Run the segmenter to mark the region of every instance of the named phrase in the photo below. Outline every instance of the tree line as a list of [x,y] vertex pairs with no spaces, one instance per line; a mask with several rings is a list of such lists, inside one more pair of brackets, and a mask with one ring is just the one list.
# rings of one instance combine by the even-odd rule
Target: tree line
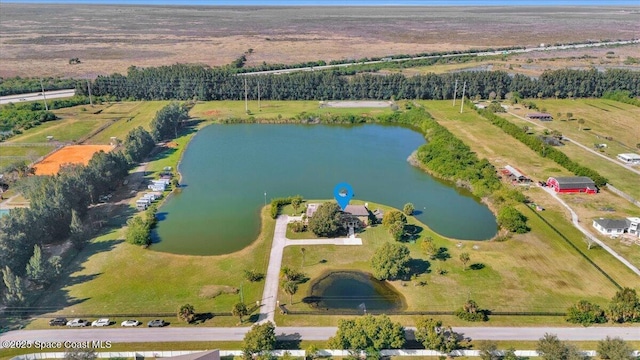
[[407,77],[401,74],[384,75],[367,73],[345,76],[338,71],[331,70],[273,75],[249,76],[240,76],[228,70],[218,68],[214,69],[197,65],[176,64],[176,65],[146,68],[130,67],[126,75],[116,74],[108,76],[100,76],[93,82],[92,91],[95,95],[114,97],[118,99],[153,100],[178,99],[217,100],[244,100],[244,83],[247,82],[248,96],[252,99],[257,99],[259,82],[261,100],[289,100],[406,99],[450,99],[454,97],[456,79],[458,82],[458,94],[462,84],[466,82],[466,94],[470,97],[488,98],[493,91],[497,98],[503,98],[508,93],[518,92],[522,97],[599,97],[608,91],[620,90],[627,91],[633,96],[640,95],[640,73],[621,69],[612,69],[602,72],[595,70],[565,70],[546,71],[537,80],[521,74],[512,75],[502,71],[482,71],[440,74],[430,74]]
[[[4,281],[0,283],[0,293],[5,304],[15,306],[24,304],[28,299],[24,296],[30,284],[42,283],[38,277],[29,274],[38,272],[29,271],[29,264],[33,261],[42,265],[45,272],[58,267],[46,263],[58,264],[61,260],[44,260],[42,254],[38,252],[38,261],[33,260],[39,247],[69,240],[77,250],[81,250],[96,229],[95,220],[88,214],[89,205],[98,203],[103,195],[110,193],[120,187],[131,168],[150,154],[157,141],[173,137],[187,116],[188,108],[184,105],[172,103],[159,111],[153,120],[151,134],[141,127],[131,130],[120,148],[112,151],[95,153],[86,166],[77,164],[62,166],[58,174],[51,176],[30,176],[23,178],[19,185],[21,193],[29,200],[30,207],[12,209],[9,214],[0,218],[0,268]],[[145,222],[153,222],[150,218]]]
[[577,176],[585,176],[591,178],[599,188],[605,185],[609,180],[595,170],[579,164],[560,151],[547,144],[542,140],[537,137],[527,134],[523,129],[503,118],[496,115],[488,109],[475,109],[479,114],[501,129],[505,132],[518,140],[543,157],[549,158],[559,165],[572,172]]

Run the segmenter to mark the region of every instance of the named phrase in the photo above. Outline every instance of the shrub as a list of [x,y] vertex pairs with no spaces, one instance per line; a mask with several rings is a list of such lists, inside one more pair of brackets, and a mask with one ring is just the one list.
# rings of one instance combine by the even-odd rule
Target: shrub
[[527,233],[530,229],[526,223],[527,218],[517,210],[511,206],[506,206],[499,211],[497,219],[499,225],[504,228],[511,232],[520,233]]
[[591,324],[598,323],[603,323],[607,320],[604,315],[604,311],[596,304],[593,304],[585,300],[580,300],[579,302],[568,309],[567,314],[566,320],[571,323],[578,323],[587,326]]
[[260,272],[258,272],[254,270],[244,270],[244,278],[251,282],[256,282],[260,281],[264,278],[264,274]]
[[477,303],[473,300],[468,300],[463,306],[463,307],[455,311],[454,313],[457,317],[466,321],[474,322],[483,321],[487,321],[488,319],[487,312],[489,311],[482,309],[480,309]]

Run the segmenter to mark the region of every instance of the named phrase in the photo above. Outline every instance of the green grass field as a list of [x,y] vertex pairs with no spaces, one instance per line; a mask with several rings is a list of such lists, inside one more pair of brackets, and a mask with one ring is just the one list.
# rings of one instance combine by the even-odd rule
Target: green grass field
[[55,146],[50,146],[4,146],[0,147],[0,168],[14,162],[23,160],[28,162],[32,162],[54,150],[55,150]]
[[[427,286],[417,286],[411,281],[391,281],[392,285],[405,296],[408,310],[434,310],[451,311],[461,306],[469,296],[481,305],[494,311],[554,311],[561,312],[580,299],[586,299],[604,305],[616,291],[616,287],[599,272],[538,217],[531,216],[523,206],[521,210],[529,217],[529,224],[534,230],[530,234],[518,235],[505,242],[459,241],[442,238],[411,217],[409,223],[424,228],[416,244],[406,243],[413,257],[428,262],[428,272],[420,275],[417,281],[427,281]],[[314,278],[327,271],[334,269],[353,269],[371,272],[369,260],[377,247],[391,239],[384,226],[378,225],[361,233],[365,245],[348,247],[330,246],[307,246],[304,267],[301,261],[300,247],[287,247],[284,252],[283,265],[304,271],[312,280],[301,285],[292,304],[286,304],[289,310],[308,311],[309,307],[301,302],[302,297],[310,295],[310,285]],[[632,286],[637,283],[635,275],[601,250],[592,250],[601,267],[615,274],[616,281]],[[313,317],[288,315],[277,318],[288,325],[298,324],[303,325],[333,325],[342,316]],[[421,253],[420,244],[425,237],[431,237],[439,247],[446,247],[450,258],[443,260],[431,260]],[[564,324],[564,318],[532,318],[527,320],[520,317],[503,317],[492,324],[513,325],[528,322],[535,324],[545,324],[551,322],[558,325]],[[483,264],[480,270],[464,270],[459,258],[461,252],[469,252],[471,259],[470,264]],[[566,222],[560,212],[546,211],[542,216],[555,226]],[[567,237],[580,239],[573,228],[568,224],[560,230]],[[282,303],[288,303],[288,295],[281,291],[280,298]],[[448,323],[465,324],[449,316]],[[397,316],[402,321],[411,321],[409,316]],[[439,275],[437,269],[445,269],[446,275]],[[384,206],[374,204],[370,206],[390,210]],[[577,244],[585,248],[587,244]]]
[[360,115],[364,114],[373,116],[385,113],[391,113],[391,108],[319,108],[319,101],[261,101],[259,109],[257,100],[251,100],[248,107],[251,113],[247,114],[245,111],[245,105],[244,101],[220,101],[200,102],[194,106],[190,112],[190,116],[210,120],[221,120],[233,118],[238,119],[248,119],[252,117],[257,120],[280,121],[285,121],[294,117],[304,112],[316,114],[351,114]]
[[120,140],[123,140],[129,132],[134,128],[141,126],[149,131],[151,121],[155,116],[158,110],[170,103],[167,101],[149,101],[141,102],[137,102],[132,102],[114,103],[106,109],[100,114],[111,119],[114,123],[90,139],[87,143],[92,144],[110,144],[110,137],[116,137]]

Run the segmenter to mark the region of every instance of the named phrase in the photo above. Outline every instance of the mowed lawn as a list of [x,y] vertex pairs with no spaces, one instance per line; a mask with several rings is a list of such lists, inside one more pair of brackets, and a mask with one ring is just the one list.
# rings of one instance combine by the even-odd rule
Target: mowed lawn
[[137,101],[133,102],[128,102],[114,103],[106,109],[100,115],[110,118],[114,123],[90,139],[87,143],[92,144],[110,144],[110,137],[115,137],[122,141],[133,128],[140,126],[149,131],[151,121],[159,110],[170,103],[169,101]]
[[[628,170],[621,166],[592,153],[570,142],[565,142],[564,146],[555,147],[559,150],[563,152],[573,160],[581,164],[592,168],[600,173],[608,179],[611,184],[635,198],[640,199],[640,188],[636,185],[640,180],[639,175]],[[533,124],[510,114],[499,114],[513,123],[522,126],[527,126],[536,133],[541,134],[545,128],[561,131],[565,135],[573,140],[578,141],[583,145],[591,147],[596,143],[606,143],[611,145],[606,148],[598,150],[601,154],[605,155],[617,162],[616,155],[625,152],[640,152],[640,150],[631,150],[616,143],[605,140],[596,138],[586,130],[579,131],[577,121],[572,121],[570,126],[566,127],[565,121],[552,121]],[[578,136],[571,131],[574,126]],[[564,127],[564,130],[558,130]],[[629,128],[630,132],[634,131]]]
[[374,116],[386,113],[391,113],[392,111],[389,107],[381,108],[332,108],[328,107],[320,108],[320,101],[261,101],[258,108],[258,100],[252,100],[248,102],[249,114],[245,111],[245,101],[217,101],[199,102],[190,111],[190,116],[210,120],[241,119],[248,119],[253,118],[257,120],[284,121],[294,118],[302,113],[315,114],[349,114]]
[[[621,152],[638,151],[636,144],[640,143],[640,107],[611,100],[595,99],[557,99],[533,100],[540,109],[544,109],[554,117],[553,121],[543,123],[543,125],[561,132],[567,136],[587,146],[592,146],[596,143],[605,143],[609,146],[604,153],[614,157]],[[534,111],[522,108],[512,111],[521,116]],[[572,113],[572,120],[567,120],[567,112]],[[585,123],[581,126],[576,119],[584,119]],[[604,136],[612,137],[612,140],[605,140]],[[562,113],[559,119],[557,113]]]
[[2,167],[18,161],[23,161],[32,162],[54,150],[55,150],[55,146],[51,145],[51,146],[44,145],[40,146],[28,146],[24,145],[20,146],[0,146],[0,167]]
[[[123,242],[124,230],[116,229],[93,240],[91,244],[79,254],[67,268],[70,272],[60,281],[61,289],[46,296],[37,306],[68,317],[78,314],[129,314],[175,313],[181,305],[188,303],[193,305],[197,313],[218,312],[231,312],[232,305],[240,301],[240,294],[223,294],[211,299],[215,287],[242,288],[242,294],[249,307],[262,297],[264,281],[254,283],[244,280],[243,270],[250,269],[266,272],[275,223],[269,216],[269,208],[264,208],[262,214],[262,230],[258,239],[248,247],[236,253],[218,256],[185,256],[158,252]],[[237,317],[225,316],[207,320],[206,325],[233,326],[238,322]],[[48,327],[44,318],[29,324],[30,328]],[[186,326],[174,317],[164,318],[175,326]]]
[[[409,223],[423,228],[416,243],[405,243],[411,251],[412,258],[421,260],[428,270],[417,277],[419,281],[426,281],[427,286],[417,286],[410,280],[397,280],[390,283],[405,296],[408,311],[431,310],[451,311],[458,308],[470,297],[486,308],[496,311],[546,311],[563,312],[572,304],[583,298],[605,305],[618,288],[598,271],[541,219],[531,215],[522,204],[519,209],[529,217],[529,225],[534,229],[530,234],[518,235],[504,242],[486,241],[459,241],[441,237],[410,216]],[[309,306],[301,302],[303,297],[310,295],[310,286],[315,278],[329,270],[353,269],[372,272],[369,262],[376,249],[386,242],[392,241],[386,228],[380,224],[365,230],[361,235],[364,246],[306,246],[305,257],[303,266],[300,246],[288,246],[284,252],[283,265],[304,271],[312,280],[301,285],[292,304],[288,304],[290,297],[281,290],[279,300],[291,310],[309,311]],[[443,260],[430,260],[421,252],[420,244],[427,237],[431,237],[439,247],[446,248],[450,258]],[[636,284],[633,274],[616,262],[605,261],[619,282],[627,282],[630,287]],[[279,317],[288,325],[301,321],[307,325],[312,324],[313,319],[300,316]],[[479,270],[464,269],[459,257],[462,252],[469,253],[471,260],[469,265],[478,264]],[[562,214],[553,210],[544,212],[543,217],[553,223],[563,223]],[[560,229],[568,237],[577,238],[576,230],[570,227]],[[340,317],[330,316],[323,320],[322,324],[332,324]],[[370,203],[371,208],[381,208],[387,211],[391,208]],[[511,318],[500,322],[507,323],[522,320]],[[441,276],[438,270],[443,270],[447,273]],[[400,316],[403,321],[407,321],[408,317]]]

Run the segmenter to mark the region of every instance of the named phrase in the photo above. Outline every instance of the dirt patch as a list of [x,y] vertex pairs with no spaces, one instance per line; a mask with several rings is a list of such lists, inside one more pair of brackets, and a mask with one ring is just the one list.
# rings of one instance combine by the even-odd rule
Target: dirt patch
[[107,152],[113,149],[113,146],[107,145],[71,145],[62,148],[45,158],[34,166],[36,175],[56,175],[63,164],[80,164],[87,165],[94,153],[101,151]]
[[164,145],[168,148],[172,148],[173,149],[178,148],[178,143],[171,141],[172,142],[168,142]]
[[221,115],[221,111],[217,110],[209,110],[203,113],[205,114],[203,115],[208,116],[219,116]]
[[206,285],[201,288],[199,296],[205,298],[212,299],[220,295],[225,294],[237,294],[239,291],[239,289],[234,287],[222,285]]

